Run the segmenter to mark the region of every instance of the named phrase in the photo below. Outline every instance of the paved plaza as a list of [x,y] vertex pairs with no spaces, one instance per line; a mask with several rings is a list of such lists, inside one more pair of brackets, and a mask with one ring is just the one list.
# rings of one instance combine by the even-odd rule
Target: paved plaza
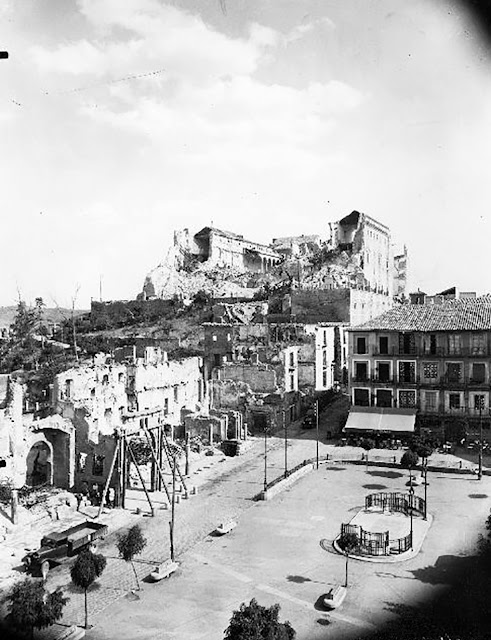
[[[420,603],[447,588],[445,580],[433,583],[420,578],[443,557],[453,559],[471,553],[488,512],[491,480],[487,475],[479,482],[474,475],[456,475],[436,471],[429,474],[428,509],[434,520],[416,556],[401,563],[374,564],[350,559],[350,586],[348,596],[341,609],[327,614],[319,604],[321,596],[344,579],[344,558],[334,551],[333,543],[342,522],[348,522],[363,511],[365,495],[379,491],[407,492],[408,473],[405,469],[348,464],[349,459],[361,462],[362,450],[320,442],[319,454],[330,459],[270,501],[258,503],[251,498],[262,490],[264,481],[264,440],[255,439],[249,451],[238,458],[211,457],[194,466],[189,483],[199,487],[198,495],[180,502],[176,511],[176,552],[182,567],[168,580],[155,584],[144,582],[138,600],[128,592],[135,586],[131,567],[116,557],[115,537],[110,535],[100,548],[109,561],[97,588],[88,593],[92,627],[87,636],[92,640],[148,638],[220,639],[234,609],[254,597],[263,605],[281,604],[281,619],[289,619],[297,632],[297,640],[360,637],[390,618],[393,603]],[[125,522],[141,522],[149,543],[136,564],[139,577],[144,580],[155,564],[169,557],[169,511],[163,509],[164,495],[154,494],[156,517],[150,518],[143,492],[133,491],[129,503],[132,513],[126,514]],[[50,572],[48,587],[63,586],[70,599],[64,613],[63,624],[83,624],[83,595],[70,585],[67,565]],[[315,433],[297,430],[287,447],[289,468],[315,455]],[[267,480],[280,476],[284,469],[284,443],[281,437],[268,438]],[[238,520],[237,529],[221,539],[210,535],[219,523],[231,518]],[[403,451],[370,451],[371,462],[397,462]],[[433,462],[458,469],[473,462],[462,462],[452,456],[434,454]],[[418,486],[415,494],[423,497],[423,486]],[[143,511],[141,516],[133,514],[137,506]],[[401,531],[408,524],[401,520]]]
[[436,473],[430,476],[429,509],[435,519],[416,557],[401,563],[374,564],[350,559],[350,585],[347,599],[340,610],[327,614],[318,604],[322,595],[344,580],[344,558],[334,551],[332,543],[339,532],[340,523],[348,520],[363,507],[365,495],[379,485],[379,490],[404,491],[407,475],[404,471],[348,466],[327,466],[311,473],[270,502],[250,502],[238,515],[238,527],[225,538],[206,536],[181,555],[181,570],[167,582],[145,585],[139,601],[120,599],[111,606],[111,617],[104,613],[96,617],[97,625],[87,637],[97,640],[114,638],[114,620],[118,621],[118,638],[159,638],[216,639],[221,637],[233,610],[254,596],[263,605],[280,603],[282,619],[289,619],[301,640],[331,637],[354,638],[372,631],[393,616],[387,608],[395,603],[414,604],[426,601],[446,588],[445,581],[434,585],[420,577],[442,557],[459,557],[471,552],[488,511],[491,480],[487,477],[479,484],[472,476],[452,476]]

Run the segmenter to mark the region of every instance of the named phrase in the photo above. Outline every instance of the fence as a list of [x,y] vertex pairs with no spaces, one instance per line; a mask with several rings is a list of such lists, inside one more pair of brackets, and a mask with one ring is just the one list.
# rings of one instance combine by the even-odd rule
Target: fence
[[406,552],[412,547],[412,534],[410,533],[402,538],[392,539],[389,538],[389,531],[381,532],[372,532],[364,530],[361,526],[343,523],[341,526],[341,535],[346,534],[354,534],[358,539],[359,543],[357,547],[353,552],[354,554],[371,556],[396,555]]
[[411,494],[395,493],[382,493],[368,494],[365,499],[365,510],[374,507],[379,507],[385,510],[397,512],[401,512],[405,515],[409,515],[411,511],[423,516],[425,515],[425,500],[417,496]]

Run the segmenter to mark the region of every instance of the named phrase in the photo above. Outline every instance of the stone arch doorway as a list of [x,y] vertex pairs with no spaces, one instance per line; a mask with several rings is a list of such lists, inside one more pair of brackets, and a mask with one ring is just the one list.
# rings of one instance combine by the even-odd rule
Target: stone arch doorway
[[26,484],[29,486],[39,486],[45,484],[52,484],[53,480],[52,463],[52,451],[49,445],[43,441],[38,441],[32,445],[27,456],[26,465]]

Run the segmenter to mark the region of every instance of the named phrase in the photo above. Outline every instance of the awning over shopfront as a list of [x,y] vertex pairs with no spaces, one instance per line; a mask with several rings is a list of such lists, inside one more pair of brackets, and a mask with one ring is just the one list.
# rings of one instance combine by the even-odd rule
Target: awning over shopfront
[[350,432],[356,432],[365,431],[391,433],[414,433],[416,410],[412,409],[395,409],[373,408],[368,407],[361,409],[352,409],[349,414],[347,422],[343,431]]

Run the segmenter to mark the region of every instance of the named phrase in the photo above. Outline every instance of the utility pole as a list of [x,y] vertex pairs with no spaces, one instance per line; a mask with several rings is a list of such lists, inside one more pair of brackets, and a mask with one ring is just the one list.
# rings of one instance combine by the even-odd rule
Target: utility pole
[[284,477],[287,478],[288,472],[287,450],[287,435],[286,414],[285,409],[283,409],[282,414],[283,421],[284,435],[284,456],[285,466]]
[[409,498],[410,508],[409,506],[410,512],[410,539],[411,551],[413,548],[413,505],[414,489],[413,485],[411,467],[410,470],[410,479]]
[[316,424],[316,469],[320,468],[319,467],[319,403],[317,398],[316,400],[315,408]]
[[267,425],[264,425],[264,492],[268,491],[267,490]]
[[478,480],[482,480],[483,470],[482,468],[483,464],[483,432],[482,415],[482,411],[484,398],[481,396],[479,396],[479,415],[480,427],[479,450],[479,463],[478,476]]
[[175,509],[175,493],[176,471],[176,457],[174,454],[172,457],[173,466],[172,464],[172,489],[171,512],[171,520],[169,524],[170,530],[170,558],[173,563],[174,561],[174,531]]

